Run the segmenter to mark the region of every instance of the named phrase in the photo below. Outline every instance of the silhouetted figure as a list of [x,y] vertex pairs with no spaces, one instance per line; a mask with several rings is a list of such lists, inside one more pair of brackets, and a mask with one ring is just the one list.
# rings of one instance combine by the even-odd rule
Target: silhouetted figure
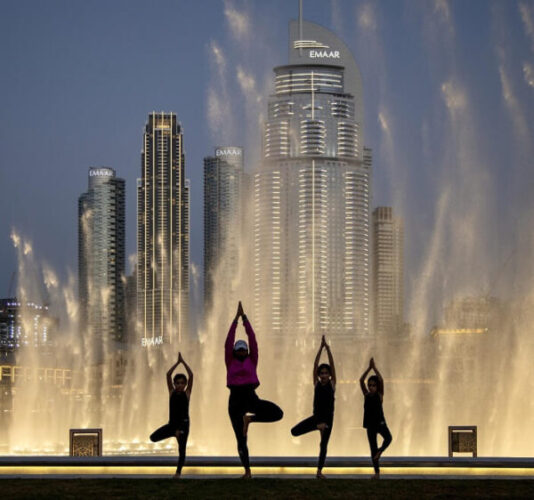
[[[177,469],[174,477],[179,480],[185,460],[186,454],[186,448],[189,432],[190,423],[189,418],[189,402],[193,385],[193,373],[188,365],[179,353],[177,362],[170,368],[166,375],[167,385],[169,393],[169,422],[152,433],[150,437],[151,441],[156,442],[171,437],[176,437],[178,444],[179,456]],[[181,362],[188,374],[189,379],[183,374],[176,374],[172,380],[172,373]]]
[[[371,452],[371,456],[375,472],[374,479],[379,479],[380,475],[379,460],[381,455],[390,444],[392,440],[392,436],[386,424],[382,406],[384,391],[384,385],[382,377],[374,363],[374,359],[371,357],[368,369],[362,375],[360,379],[360,385],[365,398],[364,407],[364,418],[363,427],[367,429],[367,433]],[[382,445],[379,449],[377,446],[377,434],[381,435],[383,439]],[[376,374],[369,377],[366,388],[365,384],[365,379],[367,375],[372,369]]]
[[[333,424],[336,377],[334,362],[330,348],[323,335],[321,340],[321,344],[316,356],[314,363],[312,380],[314,385],[313,415],[302,421],[291,429],[292,436],[298,436],[315,430],[319,430],[321,435],[320,448],[316,477],[319,479],[326,479],[322,472],[326,456],[328,443],[331,433]],[[324,347],[328,356],[329,364],[324,363],[319,365],[320,356]]]
[[[227,386],[230,390],[229,405],[229,414],[238,445],[238,451],[245,473],[242,477],[247,478],[251,477],[247,440],[248,427],[251,422],[274,422],[282,419],[284,412],[274,403],[259,399],[254,390],[259,386],[259,381],[257,376],[258,350],[255,334],[239,302],[237,313],[228,333],[225,344],[225,360],[227,371]],[[243,322],[250,346],[250,353],[247,343],[243,340],[234,341],[239,317],[241,317]]]

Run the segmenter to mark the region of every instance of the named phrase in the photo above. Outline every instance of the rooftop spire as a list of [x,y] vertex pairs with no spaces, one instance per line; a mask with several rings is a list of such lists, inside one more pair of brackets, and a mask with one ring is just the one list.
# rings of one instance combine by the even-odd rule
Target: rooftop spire
[[[303,4],[303,0],[299,0],[299,16],[298,20],[299,24],[299,40],[303,40],[303,27],[302,22]],[[302,55],[302,47],[300,47],[299,50],[299,55]]]

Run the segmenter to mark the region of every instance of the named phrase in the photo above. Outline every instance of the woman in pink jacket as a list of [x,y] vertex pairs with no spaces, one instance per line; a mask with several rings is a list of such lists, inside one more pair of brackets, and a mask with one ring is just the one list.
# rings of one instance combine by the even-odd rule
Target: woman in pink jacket
[[[248,427],[251,422],[274,422],[282,419],[284,412],[274,403],[259,399],[255,391],[260,384],[257,376],[258,350],[255,334],[243,310],[241,302],[239,302],[238,309],[227,336],[225,344],[225,361],[227,369],[227,386],[230,390],[229,405],[229,413],[234,432],[236,436],[239,456],[245,471],[243,478],[250,478],[251,476],[247,443],[247,435]],[[241,316],[249,342],[249,347],[244,340],[234,341],[239,318]]]

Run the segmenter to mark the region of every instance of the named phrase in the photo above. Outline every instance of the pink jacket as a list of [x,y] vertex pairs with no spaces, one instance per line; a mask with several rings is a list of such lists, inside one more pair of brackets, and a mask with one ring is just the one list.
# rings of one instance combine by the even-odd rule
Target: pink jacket
[[258,348],[254,331],[247,318],[245,316],[244,321],[244,326],[248,337],[249,351],[249,355],[242,362],[233,356],[233,350],[237,325],[237,321],[233,321],[230,327],[225,343],[225,361],[227,369],[227,387],[234,386],[250,385],[259,386],[259,381],[256,370],[258,362]]

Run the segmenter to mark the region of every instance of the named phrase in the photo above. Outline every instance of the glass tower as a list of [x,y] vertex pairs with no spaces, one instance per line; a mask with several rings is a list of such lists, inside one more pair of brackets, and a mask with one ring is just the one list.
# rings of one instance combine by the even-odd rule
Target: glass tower
[[103,347],[111,341],[124,341],[124,286],[123,282],[125,270],[125,183],[123,179],[117,178],[114,169],[106,167],[90,167],[88,191],[80,196],[78,206],[79,272],[80,325],[82,334],[91,340],[90,345],[91,352],[94,356],[93,361],[98,362],[102,361]]
[[373,232],[373,266],[374,330],[375,334],[381,336],[388,335],[392,336],[400,334],[403,324],[403,305],[404,301],[403,286],[403,225],[401,219],[395,217],[391,207],[377,207],[373,212],[372,220]]
[[144,133],[141,160],[142,174],[137,187],[137,245],[138,253],[137,276],[137,322],[142,345],[146,347],[181,342],[188,331],[189,289],[189,183],[185,178],[182,128],[174,113],[154,112],[149,115]]
[[238,269],[239,250],[238,245],[241,235],[241,228],[243,201],[243,149],[239,147],[227,146],[215,148],[215,156],[204,158],[204,304],[207,309],[213,304],[214,292],[231,302],[235,301],[233,294],[235,289],[234,283]]
[[268,119],[264,126],[263,147],[263,162],[254,179],[254,233],[255,315],[264,330],[275,335],[312,334],[328,333],[342,339],[369,334],[369,265],[369,222],[371,151],[363,147],[363,110],[361,78],[356,64],[347,46],[327,29],[313,23],[292,21],[290,28],[289,65],[274,68],[275,90],[268,103]]

